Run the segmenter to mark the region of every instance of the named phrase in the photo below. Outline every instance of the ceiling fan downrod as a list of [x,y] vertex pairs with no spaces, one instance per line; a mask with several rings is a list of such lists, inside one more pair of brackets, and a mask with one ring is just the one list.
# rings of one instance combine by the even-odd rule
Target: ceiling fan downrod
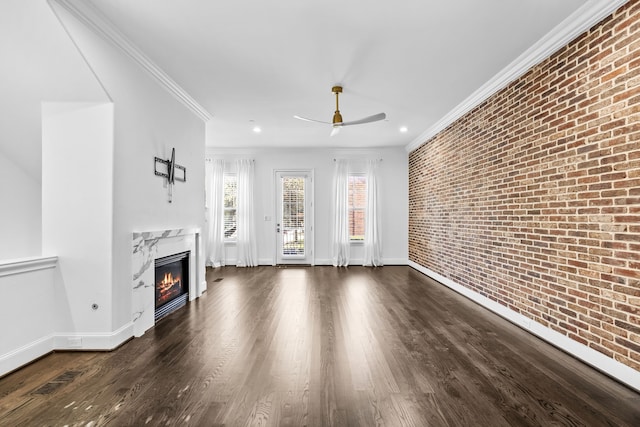
[[336,110],[334,113],[333,119],[332,121],[333,125],[340,124],[344,121],[343,120],[341,114],[339,110],[339,100],[338,102],[339,93],[342,93],[342,87],[340,86],[333,86],[331,91],[335,94],[336,98]]

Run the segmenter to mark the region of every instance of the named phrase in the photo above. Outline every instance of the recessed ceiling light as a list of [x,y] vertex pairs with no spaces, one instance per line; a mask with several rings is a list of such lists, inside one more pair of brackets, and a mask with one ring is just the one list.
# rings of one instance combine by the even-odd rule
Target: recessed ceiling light
[[403,127],[400,127],[399,131],[402,133],[404,133],[408,132],[408,128],[405,126],[401,126]]
[[254,134],[255,133],[259,133],[261,132],[261,128],[257,126],[256,125],[253,129]]

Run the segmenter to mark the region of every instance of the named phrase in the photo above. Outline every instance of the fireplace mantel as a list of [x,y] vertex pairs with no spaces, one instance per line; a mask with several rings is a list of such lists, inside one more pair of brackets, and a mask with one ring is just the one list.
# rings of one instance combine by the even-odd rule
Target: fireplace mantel
[[132,320],[134,328],[134,336],[138,337],[154,325],[155,293],[155,284],[154,271],[155,259],[181,252],[190,251],[189,301],[199,297],[205,289],[204,272],[200,270],[202,258],[200,253],[201,243],[201,233],[199,229],[191,228],[180,229],[160,230],[152,231],[134,232],[132,242]]

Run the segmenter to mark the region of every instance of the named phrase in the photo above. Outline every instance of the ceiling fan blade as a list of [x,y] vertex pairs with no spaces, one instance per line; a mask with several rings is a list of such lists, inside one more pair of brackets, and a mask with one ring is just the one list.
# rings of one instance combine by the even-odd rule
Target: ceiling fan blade
[[342,123],[342,126],[361,124],[373,122],[383,120],[387,117],[385,113],[379,113],[374,115],[370,116],[357,120]]
[[295,115],[293,117],[300,120],[311,122],[327,124],[333,124],[330,122],[323,121],[307,118]]
[[334,125],[331,132],[330,136],[332,137],[338,134],[342,125],[342,124],[340,125]]

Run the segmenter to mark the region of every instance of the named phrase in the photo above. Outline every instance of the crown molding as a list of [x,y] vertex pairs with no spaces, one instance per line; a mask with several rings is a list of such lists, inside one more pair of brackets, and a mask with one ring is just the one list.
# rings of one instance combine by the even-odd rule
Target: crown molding
[[163,87],[198,117],[206,122],[212,119],[211,114],[194,99],[156,64],[149,58],[123,34],[97,9],[87,1],[65,0],[48,0],[50,4],[54,3],[62,7],[69,12],[81,22],[101,37],[116,46],[137,63],[146,71]]
[[523,75],[533,67],[549,57],[567,44],[614,12],[629,0],[590,0],[564,20],[512,62],[437,122],[405,146],[406,152],[411,152],[442,131],[447,127],[512,82]]

